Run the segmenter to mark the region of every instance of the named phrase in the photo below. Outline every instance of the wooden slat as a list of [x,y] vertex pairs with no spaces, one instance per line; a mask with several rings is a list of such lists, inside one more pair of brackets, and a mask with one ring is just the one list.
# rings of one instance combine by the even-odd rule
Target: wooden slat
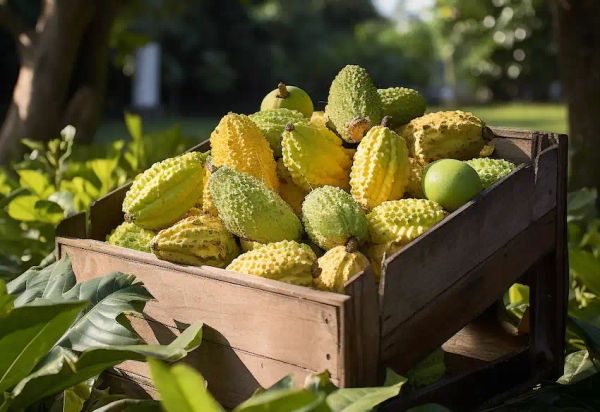
[[56,236],[59,237],[82,238],[86,237],[86,212],[81,212],[66,218],[59,223],[56,229]]
[[532,217],[535,219],[544,215],[550,210],[555,208],[557,203],[558,177],[557,175],[559,158],[559,151],[558,146],[552,146],[540,152],[535,161],[534,165],[536,173],[535,190],[532,207],[533,211]]

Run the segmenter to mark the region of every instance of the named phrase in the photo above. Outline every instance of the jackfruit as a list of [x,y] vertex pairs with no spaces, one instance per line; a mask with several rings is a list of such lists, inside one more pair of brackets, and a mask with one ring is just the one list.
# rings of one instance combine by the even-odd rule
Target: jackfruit
[[308,123],[307,119],[299,111],[280,108],[256,112],[249,117],[259,128],[269,143],[276,158],[281,157],[281,136],[286,125],[290,123]]
[[277,172],[279,179],[279,194],[292,208],[297,215],[301,215],[301,207],[305,197],[308,192],[294,183],[289,172],[285,166],[281,157],[277,162]]
[[318,275],[313,281],[313,286],[319,289],[341,293],[344,289],[344,285],[350,278],[366,269],[369,265],[369,261],[362,253],[357,250],[358,246],[358,242],[354,239],[350,239],[345,246],[337,246],[329,250],[322,256],[318,260]]
[[275,192],[269,189],[261,180],[227,167],[221,167],[211,175],[209,186],[213,203],[217,210],[220,218],[229,231],[242,238],[263,243],[275,242],[283,240],[299,240],[302,234],[302,225],[290,206]]
[[268,93],[261,102],[260,111],[283,108],[292,110],[296,110],[303,114],[303,117],[310,118],[314,109],[313,103],[309,95],[300,87],[286,85],[280,81],[277,88]]
[[422,184],[424,167],[417,160],[413,158],[409,158],[410,167],[410,171],[408,181],[406,188],[406,193],[409,197],[414,198],[424,198],[425,196],[423,190]]
[[239,256],[231,262],[227,269],[239,273],[258,276],[298,285],[307,286],[312,285],[312,269],[318,259],[309,246],[292,241],[279,241],[281,242],[270,243],[256,249],[247,252]]
[[515,169],[516,165],[509,161],[502,159],[480,158],[476,158],[465,162],[468,164],[476,171],[479,176],[484,188],[487,188],[502,178],[510,174]]
[[381,101],[373,82],[365,69],[356,65],[347,65],[337,74],[330,87],[327,105],[325,111],[327,117],[344,140],[351,143],[358,143],[371,127],[380,123],[383,116]]
[[383,114],[391,116],[391,127],[397,127],[407,123],[413,119],[423,115],[426,109],[426,102],[423,96],[417,91],[409,88],[399,87],[392,87],[385,89],[378,89],[377,91],[382,102]]
[[141,228],[130,222],[124,222],[118,226],[107,236],[106,241],[107,243],[118,246],[145,252],[150,252],[150,244],[155,234],[153,231]]
[[409,385],[415,388],[429,385],[434,383],[443,377],[446,372],[446,368],[444,359],[445,354],[442,348],[438,348],[418,363],[411,369],[406,372],[406,376],[408,380]]
[[304,226],[310,239],[323,249],[328,250],[336,246],[343,246],[353,237],[361,244],[368,239],[368,226],[365,214],[350,194],[338,188],[330,186],[326,186],[314,190],[307,195],[302,206],[303,220]]

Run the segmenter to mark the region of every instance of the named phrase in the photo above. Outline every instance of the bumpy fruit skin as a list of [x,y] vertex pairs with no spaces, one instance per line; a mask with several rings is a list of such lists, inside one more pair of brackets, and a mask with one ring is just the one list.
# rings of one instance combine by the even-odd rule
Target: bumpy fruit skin
[[284,108],[297,111],[303,114],[303,117],[310,118],[314,109],[313,103],[310,97],[305,91],[300,88],[295,86],[291,86],[280,83],[277,89],[273,90],[266,95],[261,103],[260,111],[266,110]]
[[249,117],[259,128],[269,143],[276,158],[281,157],[281,136],[286,125],[290,123],[307,123],[307,119],[299,111],[280,108],[256,112]]
[[397,243],[391,242],[381,244],[371,244],[365,245],[364,250],[365,255],[367,256],[370,262],[376,281],[379,283],[381,277],[383,266],[384,259],[388,257],[398,251],[403,246]]
[[132,223],[128,222],[124,222],[115,228],[106,238],[107,243],[118,246],[145,252],[150,252],[150,245],[155,233],[152,231],[139,227]]
[[230,113],[223,117],[211,135],[210,139],[211,145],[211,162],[214,167],[226,166],[255,177],[263,181],[270,189],[278,190],[278,181],[276,173],[276,165],[271,148],[260,130],[247,116],[234,113]]
[[207,214],[213,216],[218,216],[218,212],[216,208],[213,203],[210,191],[209,182],[210,184],[210,178],[212,174],[213,166],[211,165],[211,161],[210,156],[206,161],[204,173],[205,172],[203,184],[202,201],[202,211]]
[[247,252],[239,256],[230,263],[226,269],[244,274],[253,275],[298,285],[307,286],[312,285],[312,269],[317,259],[316,256],[309,246],[292,241],[279,241],[281,242],[270,243],[263,246]]
[[447,158],[465,160],[477,157],[486,143],[482,134],[483,122],[471,113],[459,111],[447,111],[430,113],[412,120],[402,130],[402,135],[407,141],[411,157],[415,157],[423,165],[439,159]]
[[408,380],[409,385],[413,387],[420,387],[429,385],[434,383],[441,379],[446,372],[446,368],[444,360],[444,351],[440,348],[438,348],[417,364],[411,369],[406,372],[406,376]]
[[413,89],[401,87],[392,87],[385,89],[378,89],[377,91],[382,102],[383,114],[391,116],[391,127],[397,127],[407,123],[413,119],[423,115],[426,109],[426,102],[423,96],[417,91]]
[[344,140],[351,143],[358,143],[371,127],[380,123],[383,116],[381,101],[373,82],[366,70],[358,65],[347,65],[337,74],[330,87],[327,105],[325,111],[327,117]]
[[465,162],[468,164],[478,173],[484,188],[487,188],[497,181],[511,173],[515,169],[516,165],[509,161],[502,159],[480,158],[476,158]]
[[324,111],[314,111],[310,119],[310,123],[315,125],[318,126],[324,127],[328,127],[328,120],[326,116]]
[[323,127],[311,125],[298,124],[286,128],[283,134],[282,142],[283,162],[292,179],[298,186],[307,191],[317,187],[328,185],[344,188],[349,188],[349,174],[352,163],[352,152],[342,147],[342,142],[334,133]]
[[289,172],[285,166],[281,157],[277,162],[277,172],[279,179],[279,193],[282,199],[286,201],[292,208],[297,215],[301,215],[302,204],[306,195],[308,192],[294,183]]
[[336,292],[343,292],[345,283],[353,276],[366,269],[369,264],[369,260],[360,251],[348,251],[346,246],[338,246],[329,250],[322,256],[318,260],[318,265],[321,270],[319,276],[313,280],[313,286],[318,289]]
[[253,250],[254,250],[265,245],[265,244],[249,240],[241,239],[240,238],[239,244],[240,242],[240,247],[243,253]]
[[409,158],[410,170],[407,187],[406,188],[406,193],[409,197],[414,198],[423,198],[425,197],[423,192],[422,183],[424,168],[417,160],[413,158]]
[[367,216],[369,227],[369,231],[372,243],[381,244],[392,242],[403,245],[408,243],[421,235],[431,227],[443,219],[447,214],[438,203],[425,199],[401,199],[399,200],[385,202],[373,209]]
[[399,199],[403,196],[408,182],[410,170],[408,151],[405,141],[388,127],[380,126],[374,126],[367,134],[359,144],[354,159],[350,176],[350,183],[352,196],[364,209],[369,210],[385,201]]
[[196,215],[183,219],[172,226],[159,232],[152,241],[151,247],[154,254],[160,259],[187,265],[208,265],[218,267],[224,267],[235,257],[239,254],[239,249],[234,238],[225,228],[217,217],[206,215]]
[[126,216],[126,220],[146,229],[159,229],[168,227],[184,215],[192,206],[201,201],[204,172],[205,155],[198,152],[191,152],[180,156],[168,159],[153,165],[147,170],[135,178],[125,197],[122,209]]
[[219,217],[229,231],[242,238],[263,243],[277,242],[283,240],[299,240],[302,234],[302,224],[290,206],[275,192],[271,190],[261,181],[251,176],[226,167],[222,167],[212,174],[210,181],[210,191],[213,203],[217,209]]
[[368,226],[365,214],[350,194],[336,187],[326,186],[314,190],[307,195],[302,206],[303,222],[307,233],[312,241],[325,250],[344,245],[353,237],[361,244],[368,239]]

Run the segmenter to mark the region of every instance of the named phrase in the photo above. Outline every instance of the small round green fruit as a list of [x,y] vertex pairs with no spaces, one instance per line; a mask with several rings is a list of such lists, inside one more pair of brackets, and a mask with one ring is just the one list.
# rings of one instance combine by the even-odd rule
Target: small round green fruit
[[444,159],[435,162],[429,165],[424,173],[423,184],[424,193],[427,198],[438,203],[445,209],[449,211],[454,211],[474,197],[483,190],[483,185],[476,171],[465,162],[453,159]]
[[266,110],[284,108],[301,112],[306,118],[310,118],[314,110],[314,105],[309,95],[305,91],[298,87],[285,85],[284,83],[279,83],[278,88],[273,90],[265,96],[261,103],[260,110]]

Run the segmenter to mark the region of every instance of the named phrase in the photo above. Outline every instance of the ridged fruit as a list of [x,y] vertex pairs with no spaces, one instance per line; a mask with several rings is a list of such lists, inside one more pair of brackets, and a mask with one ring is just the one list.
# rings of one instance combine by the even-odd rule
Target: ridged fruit
[[351,193],[355,200],[365,209],[369,210],[387,200],[396,200],[402,197],[408,183],[410,169],[407,146],[404,139],[387,127],[383,126],[374,126],[367,134],[359,144],[354,159],[350,176]]
[[410,167],[410,171],[408,181],[406,188],[406,193],[409,197],[414,198],[425,198],[423,191],[422,184],[424,167],[417,160],[413,158],[409,158]]
[[384,259],[390,256],[399,250],[403,246],[397,243],[391,242],[381,244],[367,244],[363,249],[365,256],[367,256],[370,262],[376,281],[378,282],[380,281],[383,268]]
[[359,244],[354,240],[350,240],[346,246],[337,246],[329,250],[322,256],[318,260],[318,276],[313,279],[313,286],[319,289],[337,292],[343,292],[345,283],[353,276],[366,269],[369,264],[369,260],[362,253],[357,250]]
[[145,229],[159,229],[168,227],[184,215],[192,206],[201,201],[204,172],[205,155],[198,152],[191,152],[180,156],[168,159],[153,165],[147,170],[135,178],[125,197],[123,204],[123,211],[127,220]]
[[293,181],[307,192],[317,187],[328,185],[340,187],[345,189],[349,188],[349,175],[352,162],[352,152],[344,148],[340,139],[332,132],[325,127],[303,124],[287,125],[283,134],[282,143],[283,163],[289,172]]
[[442,348],[438,348],[417,364],[405,373],[408,380],[409,385],[413,387],[420,387],[429,385],[434,383],[441,379],[446,372],[446,368],[444,359],[445,354]]
[[208,157],[205,165],[205,174],[203,183],[202,202],[202,210],[203,212],[212,216],[218,216],[218,212],[212,201],[212,197],[210,193],[210,187],[209,185],[212,172],[217,169],[212,165],[210,156]]
[[277,172],[279,179],[279,194],[292,208],[297,215],[301,215],[302,204],[306,195],[308,192],[294,183],[289,172],[285,166],[281,157],[277,162]]
[[160,259],[187,265],[208,265],[218,267],[224,267],[235,257],[239,254],[239,249],[234,238],[226,229],[217,217],[206,215],[196,215],[183,219],[172,226],[159,232],[152,241],[151,248],[153,253]]
[[271,190],[260,180],[227,167],[220,167],[210,178],[210,191],[213,203],[217,210],[220,218],[228,230],[242,238],[263,243],[275,242],[283,240],[299,240],[302,234],[302,225],[292,209],[277,193]]
[[311,240],[323,249],[328,250],[338,246],[344,246],[350,239],[354,238],[361,244],[368,239],[368,226],[365,214],[350,194],[341,189],[330,186],[325,186],[314,190],[307,195],[302,206],[303,223],[307,233]]
[[327,105],[325,111],[327,117],[344,140],[351,143],[358,143],[371,127],[380,123],[383,116],[381,101],[373,82],[366,70],[358,65],[347,65],[337,74],[330,87]]
[[401,199],[399,200],[385,202],[373,209],[367,216],[369,227],[369,231],[372,243],[381,244],[392,242],[403,245],[408,243],[421,235],[431,227],[443,219],[447,214],[438,203],[425,199]]
[[118,246],[145,252],[150,252],[150,244],[155,234],[153,231],[141,228],[130,222],[124,222],[115,228],[106,238],[107,243]]
[[292,123],[302,122],[306,123],[308,122],[304,115],[298,111],[282,108],[278,109],[275,109],[260,111],[248,116],[259,128],[269,143],[276,158],[281,157],[281,136],[286,125]]
[[516,165],[509,161],[502,159],[480,158],[476,158],[465,162],[468,164],[478,173],[484,188],[487,188],[502,178],[510,174],[515,169]]
[[328,127],[328,120],[326,116],[324,111],[314,111],[310,119],[310,123],[321,127]]
[[234,113],[230,113],[223,117],[210,136],[211,148],[211,162],[214,167],[226,166],[255,177],[261,180],[270,188],[274,190],[278,190],[278,181],[276,173],[276,164],[269,144],[260,130],[247,116]]
[[407,123],[413,119],[423,115],[426,109],[426,102],[423,96],[417,91],[413,89],[401,87],[390,87],[392,88],[380,89],[377,90],[382,103],[383,114],[391,116],[391,127],[397,127]]
[[263,246],[247,252],[239,256],[231,262],[227,269],[233,271],[244,274],[253,275],[299,285],[308,286],[312,284],[312,269],[318,259],[309,246],[292,241],[279,241],[281,242],[270,243]]
[[482,121],[471,113],[459,111],[440,112],[430,113],[412,120],[403,128],[402,135],[408,143],[411,156],[416,158],[423,165],[439,159],[447,158],[465,160],[477,157],[486,142],[483,137],[482,131],[484,125]]
[[260,109],[261,111],[266,110],[284,108],[292,110],[296,110],[303,114],[303,117],[310,118],[314,109],[313,103],[309,95],[299,87],[286,85],[283,83],[279,83],[277,88],[267,94],[262,101]]

